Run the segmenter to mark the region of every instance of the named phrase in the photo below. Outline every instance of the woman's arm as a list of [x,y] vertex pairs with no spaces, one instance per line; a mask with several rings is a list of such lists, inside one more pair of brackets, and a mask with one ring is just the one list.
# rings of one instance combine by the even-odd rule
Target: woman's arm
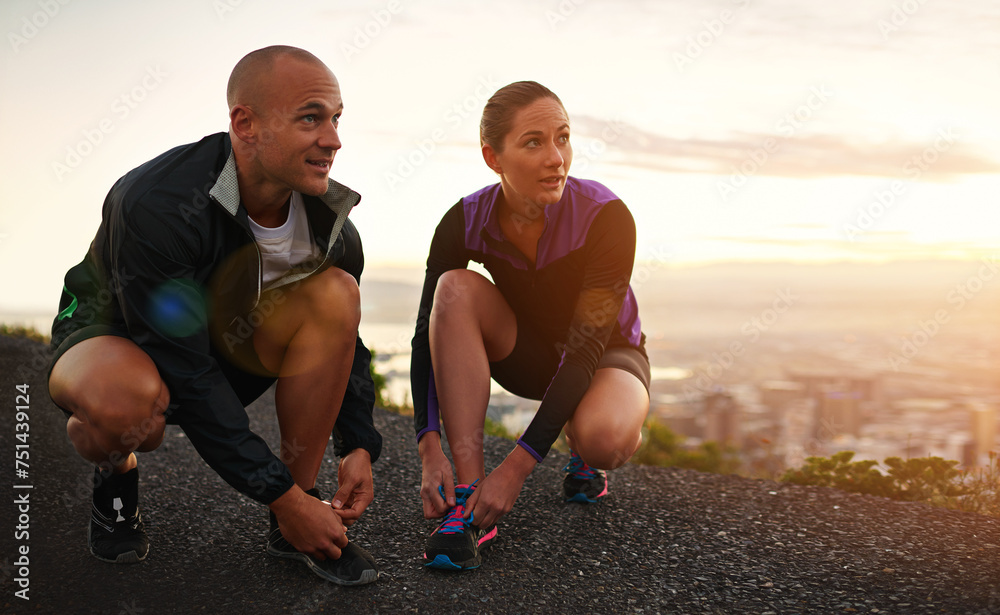
[[623,202],[616,200],[607,204],[592,222],[585,244],[586,261],[582,285],[562,352],[560,364],[534,418],[517,443],[539,461],[543,459],[587,391],[627,295],[635,254],[635,222]]

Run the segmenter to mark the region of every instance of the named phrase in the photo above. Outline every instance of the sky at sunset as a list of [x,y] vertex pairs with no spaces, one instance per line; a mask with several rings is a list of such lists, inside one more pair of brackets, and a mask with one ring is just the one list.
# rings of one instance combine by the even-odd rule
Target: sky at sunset
[[364,236],[368,267],[422,263],[435,225],[446,209],[464,195],[497,180],[480,159],[477,121],[487,97],[504,84],[525,78],[540,81],[560,95],[571,117],[575,157],[572,174],[604,182],[629,205],[638,224],[638,260],[666,260],[677,266],[734,261],[807,262],[996,257],[1000,223],[1000,4],[992,0],[844,0],[833,4],[802,0],[557,0],[500,2],[436,0],[266,2],[262,0],[186,0],[156,3],[113,1],[7,0],[0,4],[0,119],[6,147],[0,153],[0,275],[8,288],[0,298],[0,310],[54,309],[65,270],[82,258],[99,223],[102,199],[119,175],[167,149],[227,129],[225,83],[236,60],[255,48],[281,43],[307,48],[326,62],[340,79],[345,107],[333,177],[364,195],[352,217]]

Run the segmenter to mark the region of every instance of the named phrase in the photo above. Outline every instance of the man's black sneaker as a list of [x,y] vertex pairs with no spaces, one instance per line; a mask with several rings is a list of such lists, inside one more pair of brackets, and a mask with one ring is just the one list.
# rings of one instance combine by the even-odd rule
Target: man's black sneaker
[[593,503],[608,494],[607,476],[605,471],[593,468],[586,464],[575,452],[571,451],[570,462],[564,468],[566,474],[563,484],[563,490],[566,502]]
[[466,501],[474,493],[475,483],[471,485],[456,485],[455,490],[456,504],[445,516],[444,520],[429,537],[423,559],[424,566],[445,570],[460,570],[477,568],[482,564],[481,552],[497,537],[497,525],[484,529],[473,525],[474,518],[464,519]]
[[137,467],[122,474],[105,473],[95,467],[92,512],[88,530],[88,542],[92,554],[102,561],[119,564],[134,564],[142,561],[148,553],[149,543],[141,516],[138,510],[138,472]]
[[[270,517],[271,528],[267,542],[267,554],[274,556],[303,562],[315,574],[326,580],[339,585],[351,586],[368,584],[377,581],[378,575],[374,558],[363,548],[352,542],[342,549],[341,557],[335,560],[318,560],[295,549],[282,535],[278,526],[276,517],[272,511]],[[315,497],[320,498],[318,490],[312,488],[306,492]]]

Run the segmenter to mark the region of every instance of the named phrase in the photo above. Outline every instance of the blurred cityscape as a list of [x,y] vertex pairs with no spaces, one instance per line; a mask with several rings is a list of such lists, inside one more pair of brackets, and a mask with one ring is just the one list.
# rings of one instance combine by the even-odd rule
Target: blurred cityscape
[[[744,473],[768,476],[802,464],[807,455],[827,456],[842,450],[856,451],[855,460],[938,456],[959,461],[967,469],[986,463],[989,450],[1000,451],[1000,263],[981,260],[814,265],[743,264],[674,268],[658,263],[637,263],[631,283],[638,299],[653,375],[650,416],[685,438],[685,446],[695,449],[703,442],[714,441],[738,451]],[[376,369],[387,378],[387,396],[398,405],[411,402],[409,375],[410,346],[423,271],[412,268],[367,270],[362,282],[362,338],[377,352]],[[488,415],[518,435],[535,414],[539,402],[511,396],[494,383]],[[2,323],[31,325],[47,334],[53,314],[0,314]]]
[[[888,265],[750,266],[709,267],[690,270],[650,270],[646,284],[633,283],[639,302],[653,375],[650,416],[686,438],[685,445],[692,448],[713,440],[739,451],[743,472],[768,476],[803,464],[804,457],[853,450],[857,459],[936,456],[957,460],[967,469],[987,463],[989,451],[999,451],[1000,368],[1000,276],[995,276],[992,261],[955,263],[912,263]],[[388,377],[390,395],[399,403],[409,402],[409,343],[413,325],[368,323],[378,355],[378,370]],[[514,433],[521,433],[533,416],[539,402],[511,396],[494,384],[488,415]],[[372,321],[380,318],[379,300],[393,303],[407,295],[414,300],[419,287],[397,283],[374,283],[368,287]]]

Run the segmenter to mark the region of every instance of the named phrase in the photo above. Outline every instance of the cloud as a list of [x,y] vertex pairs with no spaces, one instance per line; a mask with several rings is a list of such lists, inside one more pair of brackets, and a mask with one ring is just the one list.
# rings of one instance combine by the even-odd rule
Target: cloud
[[829,253],[843,255],[852,254],[859,257],[877,257],[883,259],[901,259],[940,258],[947,255],[954,257],[979,258],[995,253],[996,247],[983,242],[973,242],[965,241],[918,243],[913,241],[909,233],[903,232],[873,232],[865,235],[864,241],[850,242],[839,239],[772,237],[708,236],[700,238],[707,241],[763,247],[786,249],[801,255]]
[[[754,175],[800,178],[851,176],[872,176],[942,182],[956,180],[960,175],[1000,173],[1000,162],[961,143],[960,138],[950,140],[936,137],[926,142],[898,141],[870,143],[846,139],[835,135],[793,135],[788,137],[778,134],[737,132],[726,139],[680,139],[649,132],[635,126],[584,116],[573,118],[574,133],[580,136],[606,140],[609,150],[616,151],[615,163],[667,172],[688,173],[735,174],[744,163],[752,165]],[[609,125],[615,127],[614,139],[607,139]]]

